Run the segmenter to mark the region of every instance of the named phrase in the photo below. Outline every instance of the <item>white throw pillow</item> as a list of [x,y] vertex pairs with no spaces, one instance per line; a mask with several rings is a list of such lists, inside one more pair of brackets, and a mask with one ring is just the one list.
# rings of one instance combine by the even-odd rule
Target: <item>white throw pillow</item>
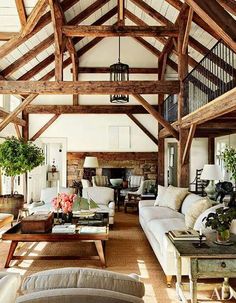
[[[165,206],[175,210],[177,211],[179,210],[184,199],[188,193],[188,188],[184,188],[176,187],[169,185],[169,186],[166,190],[162,199],[163,202],[165,202]],[[159,205],[160,207],[160,204]]]
[[195,229],[193,230],[197,230],[199,231],[201,229],[203,233],[215,232],[209,227],[205,227],[205,221],[203,219],[208,216],[208,214],[212,212],[214,213],[217,208],[222,207],[222,204],[218,204],[214,206],[210,208],[209,208],[206,210],[201,214],[200,214],[195,223],[193,228]]
[[166,206],[166,204],[164,200],[163,199],[164,194],[168,187],[163,187],[165,186],[158,185],[158,194],[155,201],[154,206]]
[[212,205],[211,201],[207,198],[202,198],[191,205],[190,207],[187,211],[185,215],[185,223],[187,228],[193,228],[195,223],[197,219],[205,210],[209,209]]

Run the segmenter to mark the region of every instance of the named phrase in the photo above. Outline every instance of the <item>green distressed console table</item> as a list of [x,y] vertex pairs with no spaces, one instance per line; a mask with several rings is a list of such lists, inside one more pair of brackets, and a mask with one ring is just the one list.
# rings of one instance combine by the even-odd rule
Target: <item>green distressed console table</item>
[[200,278],[224,278],[224,281],[222,285],[222,299],[226,299],[230,294],[235,297],[236,293],[229,285],[229,278],[236,278],[236,235],[233,235],[231,239],[235,244],[231,246],[223,246],[212,243],[215,238],[215,234],[212,234],[207,237],[207,241],[202,241],[208,245],[208,248],[197,248],[193,246],[194,241],[173,241],[169,238],[175,247],[176,257],[177,275],[176,290],[179,297],[182,302],[188,302],[184,295],[183,288],[183,284],[181,278],[182,274],[181,273],[182,264],[181,263],[181,257],[189,257],[190,261],[190,270],[189,274],[190,284],[190,295],[192,303],[197,303],[197,280]]

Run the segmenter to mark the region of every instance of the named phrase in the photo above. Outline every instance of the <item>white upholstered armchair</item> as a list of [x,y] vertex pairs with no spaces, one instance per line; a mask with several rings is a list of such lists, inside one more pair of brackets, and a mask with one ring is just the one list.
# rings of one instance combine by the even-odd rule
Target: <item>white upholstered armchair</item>
[[107,187],[86,187],[88,188],[83,188],[82,195],[83,197],[88,199],[89,198],[95,201],[98,205],[100,209],[100,212],[108,212],[109,214],[109,224],[114,224],[115,207],[114,196],[114,189]]

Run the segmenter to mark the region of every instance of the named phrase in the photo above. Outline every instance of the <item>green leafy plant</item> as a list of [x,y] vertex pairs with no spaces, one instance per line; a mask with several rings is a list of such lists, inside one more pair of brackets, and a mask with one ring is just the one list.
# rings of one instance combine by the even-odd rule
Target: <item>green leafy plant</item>
[[225,151],[221,153],[221,157],[224,162],[227,169],[229,171],[232,173],[231,179],[233,179],[236,183],[236,149],[232,147],[228,147],[224,150]]
[[13,195],[14,187],[14,177],[25,173],[30,171],[34,168],[44,163],[44,155],[42,150],[30,141],[26,141],[23,139],[18,139],[14,137],[8,137],[0,146],[0,167],[5,175],[11,177],[11,195]]
[[219,207],[221,208],[217,208],[215,213],[209,213],[208,216],[203,219],[203,221],[206,220],[205,222],[205,226],[207,227],[211,227],[211,229],[215,230],[218,232],[223,232],[230,229],[230,227],[232,220],[236,219],[236,208],[229,208]]

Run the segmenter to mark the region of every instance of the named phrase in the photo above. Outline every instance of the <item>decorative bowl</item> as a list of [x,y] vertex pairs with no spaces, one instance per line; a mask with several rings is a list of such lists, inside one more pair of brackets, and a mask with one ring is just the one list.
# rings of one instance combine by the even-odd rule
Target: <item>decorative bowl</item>
[[110,183],[114,186],[120,186],[122,184],[123,180],[122,178],[113,178],[115,179],[110,179]]

